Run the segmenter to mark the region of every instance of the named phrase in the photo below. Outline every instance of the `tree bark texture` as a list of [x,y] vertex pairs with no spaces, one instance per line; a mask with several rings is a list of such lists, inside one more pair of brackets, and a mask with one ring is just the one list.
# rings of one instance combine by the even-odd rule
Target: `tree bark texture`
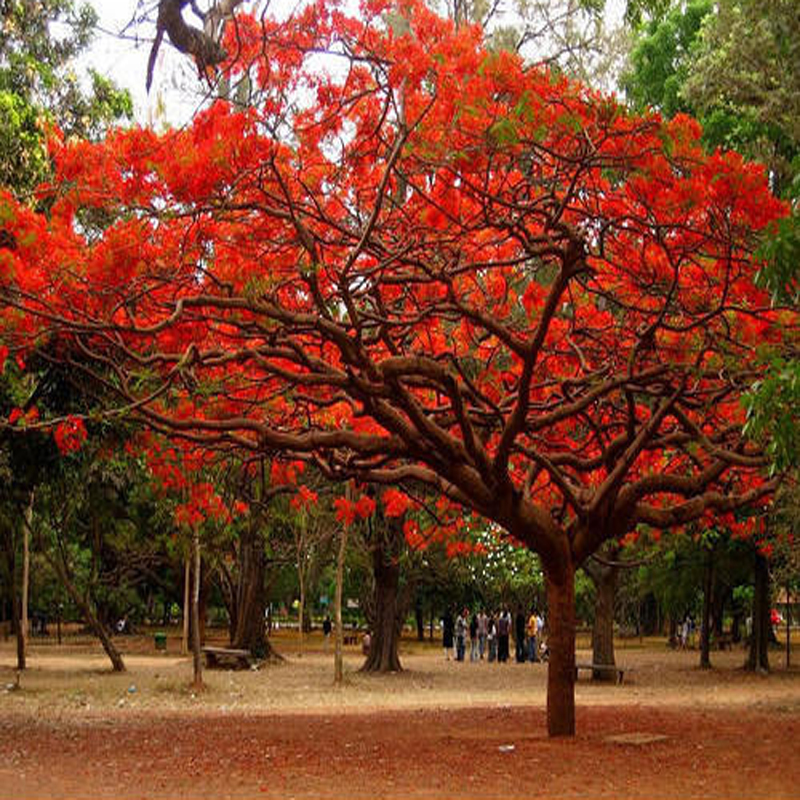
[[16,581],[12,581],[11,587],[12,627],[16,642],[17,664],[16,670],[23,671],[26,669],[26,651],[24,638],[22,633],[21,616],[21,606],[20,599],[17,593]]
[[200,612],[199,608],[200,600],[201,568],[199,532],[195,529],[192,540],[193,572],[192,602],[191,606],[192,614],[192,640],[193,662],[193,687],[199,689],[203,687],[202,670],[201,637],[200,622]]
[[425,637],[424,626],[424,618],[422,605],[421,601],[418,600],[415,605],[415,617],[417,633],[417,641],[423,642]]
[[769,671],[768,649],[770,624],[770,589],[769,566],[766,558],[757,551],[755,557],[755,579],[750,647],[745,667],[749,671]]
[[[609,565],[594,564],[591,571],[585,570],[593,581],[596,591],[594,609],[595,613],[592,631],[592,664],[615,665],[615,658],[613,634],[615,597],[617,573],[617,568]],[[615,674],[608,670],[595,670],[592,675],[593,681],[611,681],[615,680]]]
[[574,691],[575,669],[575,605],[574,568],[571,562],[565,559],[558,574],[547,573],[548,625],[548,640],[549,654],[547,693],[547,717],[548,733],[550,737],[575,736],[575,704]]
[[266,568],[266,557],[263,538],[258,530],[248,528],[241,536],[239,551],[239,569],[235,602],[236,627],[232,642],[232,647],[249,650],[257,658],[269,658],[273,653],[265,631],[265,612],[266,608],[264,588]]
[[29,596],[30,574],[30,539],[33,511],[33,492],[31,492],[29,502],[26,508],[23,529],[23,553],[20,620],[20,637],[23,654],[22,664],[26,664],[29,629]]
[[21,613],[21,604],[18,592],[18,570],[17,535],[15,526],[8,526],[3,531],[2,539],[3,571],[2,576],[7,582],[11,604],[11,629],[16,641],[17,661],[17,670],[21,671],[26,668],[25,649],[24,641],[22,640],[20,619]]
[[394,672],[403,670],[399,658],[399,641],[402,625],[399,591],[400,567],[399,559],[392,552],[388,552],[383,543],[383,536],[379,533],[375,538],[373,553],[373,571],[374,581],[371,647],[361,671],[372,672]]

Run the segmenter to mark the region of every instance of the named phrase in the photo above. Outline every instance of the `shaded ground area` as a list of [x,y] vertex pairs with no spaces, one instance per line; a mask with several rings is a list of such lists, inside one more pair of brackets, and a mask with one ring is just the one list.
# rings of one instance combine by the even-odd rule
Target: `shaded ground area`
[[19,690],[10,689],[14,679],[12,643],[0,645],[0,798],[345,797],[444,797],[800,798],[800,671],[778,668],[767,677],[742,672],[743,652],[713,654],[715,670],[699,671],[696,652],[673,652],[654,642],[620,648],[617,661],[632,669],[623,686],[598,685],[582,680],[578,686],[578,736],[573,740],[548,740],[545,735],[546,666],[446,663],[437,647],[407,644],[402,652],[406,671],[395,675],[361,675],[357,650],[348,651],[345,687],[333,688],[331,657],[314,638],[301,657],[290,638],[278,644],[288,659],[252,672],[206,671],[207,691],[195,696],[188,688],[191,661],[174,653],[154,654],[151,640],[126,640],[128,673],[113,675],[96,647],[34,648]]

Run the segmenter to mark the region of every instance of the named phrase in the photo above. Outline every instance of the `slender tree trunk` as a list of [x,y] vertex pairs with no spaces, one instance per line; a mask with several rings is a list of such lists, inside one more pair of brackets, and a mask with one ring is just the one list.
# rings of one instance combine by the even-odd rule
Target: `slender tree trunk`
[[345,557],[346,553],[348,531],[347,526],[342,526],[342,529],[337,557],[336,580],[334,605],[335,625],[334,677],[334,682],[340,685],[343,681],[343,632],[342,603]]
[[11,608],[11,630],[16,642],[17,662],[17,670],[22,671],[26,669],[25,647],[21,627],[21,602],[18,590],[18,563],[16,526],[11,525],[5,528],[2,535],[4,578],[7,579]]
[[373,551],[374,597],[374,617],[370,651],[361,670],[371,672],[395,672],[403,670],[399,658],[399,641],[401,629],[401,622],[399,590],[400,567],[399,560],[391,553],[387,553],[383,545],[383,537],[379,534],[376,539]]
[[[592,579],[596,589],[594,622],[592,630],[592,664],[615,665],[615,657],[613,635],[615,592],[616,586],[617,568],[611,566],[594,564],[591,571],[586,571]],[[613,672],[606,670],[595,670],[592,676],[593,681],[612,681],[616,678]]]
[[756,550],[755,559],[755,581],[752,620],[752,632],[748,657],[744,667],[751,671],[769,671],[768,650],[770,622],[769,568],[767,559]]
[[32,522],[34,495],[31,491],[28,505],[25,509],[23,531],[23,553],[20,620],[20,636],[23,654],[23,670],[27,659],[27,648],[29,633],[29,596],[30,574],[30,537]]
[[570,561],[565,560],[557,574],[547,572],[548,626],[548,640],[549,654],[547,696],[547,719],[549,736],[575,736],[575,702],[574,691],[575,669],[575,606],[574,567]]
[[704,578],[703,601],[701,631],[700,665],[701,669],[708,669],[711,667],[710,658],[710,631],[712,597],[713,587],[713,551],[709,550],[707,554],[704,572]]
[[192,605],[192,640],[193,662],[193,687],[200,690],[203,686],[200,620],[199,604],[200,600],[201,566],[199,536],[199,532],[196,528],[193,532],[192,544],[194,573],[193,578]]
[[22,631],[21,618],[21,602],[17,592],[16,582],[12,580],[11,585],[12,628],[16,641],[17,663],[17,671],[24,671],[26,668],[26,654],[25,643]]
[[106,628],[95,613],[90,603],[77,589],[68,575],[66,567],[57,555],[51,558],[46,556],[47,560],[53,567],[66,591],[80,610],[86,622],[100,641],[110,661],[115,672],[122,672],[126,671],[123,659]]
[[735,611],[732,616],[731,629],[731,638],[733,643],[738,644],[741,640],[741,629],[742,615],[741,611]]
[[419,599],[415,604],[415,616],[417,632],[417,641],[424,642],[424,618],[422,604]]
[[299,651],[298,655],[302,657],[304,653],[305,641],[304,621],[305,601],[305,584],[303,574],[303,570],[298,567],[299,585],[299,593],[298,622],[299,644]]
[[308,531],[307,526],[308,522],[306,516],[305,511],[302,511],[298,522],[298,526],[295,532],[295,537],[297,560],[297,567],[299,590],[298,624],[299,644],[299,656],[303,656],[305,641],[304,619],[305,605],[305,586],[307,574],[305,558],[306,558],[307,534]]
[[237,609],[237,589],[240,576],[237,576],[235,583],[230,575],[224,569],[218,568],[218,583],[228,617],[227,623],[229,643],[235,642],[237,630],[239,626],[239,619]]
[[189,637],[190,625],[191,605],[190,601],[191,593],[191,561],[188,555],[185,560],[184,569],[183,617],[182,620],[182,636],[181,651],[182,655],[187,655],[189,651]]

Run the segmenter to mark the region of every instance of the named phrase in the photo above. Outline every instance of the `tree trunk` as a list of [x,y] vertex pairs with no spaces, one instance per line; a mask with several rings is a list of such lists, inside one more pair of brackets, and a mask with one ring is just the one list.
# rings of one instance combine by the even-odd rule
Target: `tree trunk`
[[304,649],[305,639],[304,618],[307,568],[306,559],[307,555],[308,521],[305,511],[301,511],[294,531],[296,554],[297,559],[296,564],[298,578],[299,596],[298,619],[298,638],[299,656],[302,657]]
[[[617,569],[612,566],[595,564],[589,574],[592,579],[596,589],[595,610],[594,624],[592,630],[592,664],[615,665],[615,659],[613,632],[615,593],[616,585]],[[615,680],[615,674],[608,670],[595,670],[592,676],[593,681],[611,681]]]
[[343,681],[343,634],[342,603],[344,570],[348,531],[347,526],[343,526],[340,538],[339,549],[337,556],[335,596],[334,604],[335,624],[334,682],[340,685]]
[[374,605],[373,626],[370,651],[361,670],[371,672],[394,672],[402,670],[399,658],[399,639],[401,628],[399,593],[400,564],[398,559],[391,553],[387,553],[383,545],[383,537],[378,533],[373,551]]
[[191,605],[190,601],[191,593],[191,562],[188,555],[185,560],[184,569],[183,619],[182,620],[182,632],[181,655],[187,655],[189,651],[189,635],[190,627]]
[[755,559],[755,581],[752,620],[752,632],[748,657],[744,668],[751,671],[769,671],[768,650],[770,618],[769,566],[766,558],[756,550]]
[[713,583],[713,551],[708,551],[704,571],[703,601],[701,631],[700,665],[701,669],[708,669],[711,667],[710,660],[710,629]]
[[248,529],[241,537],[239,552],[239,573],[236,591],[235,608],[236,625],[232,646],[239,649],[246,649],[259,658],[267,658],[275,655],[266,636],[265,627],[265,612],[266,608],[264,588],[266,567],[266,557],[264,549],[264,541],[259,531]]
[[417,639],[419,642],[423,642],[425,637],[424,634],[424,617],[422,604],[419,598],[415,604],[415,616],[417,632]]
[[86,622],[100,641],[111,662],[113,670],[118,673],[126,671],[125,665],[121,655],[115,646],[107,630],[95,613],[87,599],[81,595],[71,580],[61,559],[57,555],[51,558],[46,556],[47,560],[53,567],[66,591],[81,611]]
[[300,596],[299,596],[298,619],[299,647],[298,656],[302,657],[304,652],[305,640],[304,620],[305,604],[305,588],[303,579],[301,577],[299,588]]
[[20,621],[20,639],[23,655],[21,668],[25,669],[27,654],[27,647],[29,632],[29,595],[30,573],[30,537],[32,521],[34,496],[32,491],[28,505],[25,509],[23,531],[23,553]]
[[193,584],[191,609],[192,615],[193,686],[196,689],[201,689],[203,685],[202,673],[200,617],[199,605],[200,601],[201,567],[199,533],[195,528],[193,532],[192,544],[193,556]]
[[732,616],[731,629],[731,638],[733,643],[738,644],[741,640],[741,633],[742,611],[735,611]]
[[574,691],[575,669],[575,605],[574,566],[566,560],[557,574],[547,572],[548,626],[548,640],[549,654],[547,696],[547,720],[549,737],[575,736],[575,704]]
[[20,599],[17,593],[16,582],[12,580],[10,587],[11,593],[12,619],[11,617],[12,628],[16,641],[17,663],[17,671],[23,671],[26,669],[26,651],[24,637],[22,632],[21,617],[21,606]]

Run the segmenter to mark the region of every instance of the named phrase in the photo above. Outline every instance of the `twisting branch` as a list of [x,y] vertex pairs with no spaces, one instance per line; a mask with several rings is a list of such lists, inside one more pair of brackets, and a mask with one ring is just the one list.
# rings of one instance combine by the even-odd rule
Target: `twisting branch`
[[[234,9],[244,0],[221,0],[205,13],[200,11],[193,0],[160,0],[156,25],[156,34],[148,60],[146,87],[148,93],[151,87],[156,59],[165,33],[174,47],[179,51],[193,57],[201,76],[205,74],[207,68],[221,63],[227,55],[220,42],[226,21],[232,16]],[[204,23],[203,30],[188,24],[184,19],[182,13],[187,4],[191,6]]]

